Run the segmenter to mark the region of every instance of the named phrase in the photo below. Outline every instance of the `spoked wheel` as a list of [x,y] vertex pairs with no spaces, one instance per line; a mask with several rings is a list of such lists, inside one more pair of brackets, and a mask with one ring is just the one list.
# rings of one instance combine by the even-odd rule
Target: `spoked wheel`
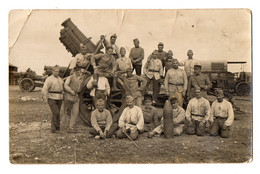
[[246,96],[250,95],[251,89],[250,85],[248,83],[244,82],[241,82],[237,84],[236,87],[236,93],[240,96]]
[[34,90],[35,88],[35,83],[32,79],[28,78],[26,78],[22,79],[19,83],[19,86],[21,91],[26,91],[30,92]]
[[[121,79],[117,79],[117,88],[120,90],[116,91],[111,91],[109,97],[108,95],[107,104],[107,109],[110,111],[113,118],[113,122],[117,122],[120,116],[126,105],[125,104],[125,87],[123,82]],[[91,120],[90,122],[91,114],[91,113],[95,108],[92,97],[90,95],[90,90],[88,90],[85,84],[80,94],[80,100],[79,115],[82,120],[88,125],[91,126]],[[86,81],[86,85],[89,80],[90,80],[90,76]]]

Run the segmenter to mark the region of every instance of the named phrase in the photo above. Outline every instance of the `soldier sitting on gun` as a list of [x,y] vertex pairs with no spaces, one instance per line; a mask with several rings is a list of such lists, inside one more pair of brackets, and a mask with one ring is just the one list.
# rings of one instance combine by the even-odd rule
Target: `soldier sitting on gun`
[[196,97],[190,100],[187,107],[186,112],[186,118],[188,122],[187,124],[186,134],[192,135],[196,133],[198,136],[202,136],[205,135],[206,129],[206,128],[210,126],[208,124],[209,122],[208,121],[210,117],[210,106],[209,101],[201,96],[201,92],[199,87],[195,87],[195,89]]
[[217,90],[216,92],[217,100],[213,102],[212,106],[211,107],[211,115],[210,122],[213,122],[213,124],[210,131],[209,130],[210,135],[215,136],[219,135],[223,138],[228,138],[229,136],[230,127],[232,124],[234,120],[234,112],[231,103],[224,99],[223,100],[224,96],[223,90]]
[[74,70],[73,69],[77,66],[81,67],[82,70],[80,71],[85,72],[86,72],[86,68],[90,69],[87,67],[90,66],[91,58],[92,54],[87,53],[87,46],[82,44],[81,42],[80,47],[80,54],[79,52],[71,62],[69,68],[70,69],[72,69],[71,73],[72,74]]
[[93,102],[95,107],[96,107],[96,103],[98,99],[104,99],[102,100],[106,101],[107,97],[110,93],[110,86],[108,82],[108,80],[101,72],[99,73],[94,73],[87,84],[87,88],[90,89],[91,89],[90,95],[93,97]]
[[[182,107],[178,106],[178,102],[177,98],[173,96],[174,97],[170,97],[170,102],[172,106],[173,116],[173,135],[178,136],[179,136],[183,133],[184,127],[185,115],[185,111]],[[154,131],[149,132],[147,136],[148,138],[152,138],[155,134],[159,134],[159,135],[164,132],[164,122],[162,117],[161,124],[162,125],[160,125],[153,130]]]

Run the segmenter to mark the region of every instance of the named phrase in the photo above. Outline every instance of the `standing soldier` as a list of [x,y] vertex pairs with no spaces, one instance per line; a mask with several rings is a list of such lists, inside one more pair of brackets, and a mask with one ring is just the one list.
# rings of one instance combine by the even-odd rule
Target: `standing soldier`
[[110,86],[108,80],[103,74],[102,72],[98,73],[94,73],[87,84],[87,88],[91,90],[89,95],[93,97],[93,102],[95,107],[97,107],[96,104],[97,100],[100,99],[104,99],[102,100],[106,101],[107,97],[110,93]]
[[144,71],[145,77],[147,81],[147,90],[151,82],[153,82],[153,104],[155,104],[157,100],[157,97],[160,91],[160,79],[164,78],[163,77],[163,68],[161,60],[157,58],[157,54],[152,54],[152,59],[148,59],[144,67]]
[[142,61],[144,58],[144,50],[143,48],[139,46],[139,41],[137,38],[133,40],[135,47],[131,49],[129,56],[130,60],[131,59],[134,70],[135,68],[136,74],[140,76],[141,75],[142,65]]
[[165,75],[166,75],[168,70],[172,68],[173,68],[173,54],[171,50],[169,50],[167,54],[167,57],[165,63]]
[[163,68],[164,68],[166,59],[167,59],[168,53],[163,50],[164,48],[164,44],[161,42],[159,42],[158,46],[158,50],[154,50],[153,53],[147,58],[149,59],[147,60],[152,59],[152,54],[154,54],[158,56],[156,57],[160,60],[161,60]]
[[199,61],[193,58],[193,52],[192,50],[188,50],[187,54],[188,58],[189,59],[187,59],[183,62],[179,64],[182,66],[184,66],[184,69],[187,75],[189,81],[190,76],[194,74],[194,65],[198,65],[199,63]]
[[210,121],[214,123],[213,124],[209,133],[211,134],[209,135],[215,136],[219,135],[219,133],[222,138],[228,138],[229,136],[230,127],[232,124],[234,120],[234,112],[231,103],[224,99],[223,100],[224,96],[223,90],[218,90],[216,91],[217,95],[217,100],[213,102],[212,106],[211,107],[212,112],[210,113],[212,114],[211,117]]
[[190,76],[189,80],[188,87],[187,91],[188,99],[191,99],[195,97],[196,95],[195,91],[195,87],[199,87],[201,90],[201,96],[207,99],[207,90],[209,90],[212,86],[211,82],[210,82],[209,78],[206,74],[202,74],[201,71],[201,65],[194,65],[194,75]]
[[120,50],[120,56],[121,54],[120,58],[116,59],[116,68],[117,66],[116,70],[120,72],[120,74],[125,74],[127,69],[130,68],[132,68],[133,67],[130,58],[126,57],[125,58],[126,51],[124,47],[121,47]]
[[47,78],[42,89],[43,96],[44,100],[44,103],[48,103],[52,113],[51,124],[51,132],[54,133],[58,131],[60,131],[60,111],[62,103],[63,95],[63,82],[61,78],[59,76],[59,72],[60,70],[58,65],[57,65],[53,67],[52,71],[52,75]]
[[66,117],[70,116],[69,123],[67,131],[69,133],[76,133],[75,126],[78,117],[79,107],[79,96],[78,96],[80,92],[82,87],[82,83],[81,68],[78,66],[77,65],[74,69],[74,73],[67,78],[64,84],[64,87],[66,91],[64,95],[64,105],[65,113]]
[[165,79],[164,84],[165,82],[166,95],[171,97],[174,96],[178,99],[178,103],[181,108],[183,105],[183,100],[186,94],[187,86],[187,77],[185,71],[181,69],[178,67],[179,63],[177,59],[173,59],[173,68],[169,70],[168,71],[165,77]]
[[186,112],[186,118],[188,122],[188,126],[186,130],[186,133],[190,135],[192,135],[196,133],[198,136],[202,136],[205,135],[206,128],[208,127],[208,121],[210,118],[210,106],[209,101],[201,96],[201,93],[200,88],[196,87],[195,90],[196,97],[190,100],[187,107]]
[[124,134],[129,134],[129,136],[132,140],[136,140],[138,137],[139,133],[141,133],[143,132],[144,124],[144,120],[142,111],[140,107],[134,105],[134,98],[131,96],[127,96],[126,98],[126,102],[127,106],[123,111],[119,119],[118,125],[120,129],[117,132],[117,137],[120,139],[124,138],[127,136]]
[[[126,76],[123,76],[122,78],[124,82],[128,89],[127,91],[126,89],[126,95],[130,95],[134,98],[135,102],[135,105],[140,106],[142,105],[142,93],[144,90],[146,86],[147,82],[145,78],[141,76],[135,75],[132,74],[133,70],[132,68],[128,68],[126,72]],[[138,83],[139,84],[140,82],[141,86],[139,87]]]
[[[172,106],[173,120],[173,135],[178,136],[179,136],[183,133],[184,127],[185,115],[185,111],[182,107],[178,106],[178,101],[176,97],[170,97],[170,102]],[[152,138],[155,134],[159,134],[159,135],[164,132],[164,122],[162,117],[161,123],[160,125],[156,127],[153,131],[149,132],[147,136],[148,138]]]

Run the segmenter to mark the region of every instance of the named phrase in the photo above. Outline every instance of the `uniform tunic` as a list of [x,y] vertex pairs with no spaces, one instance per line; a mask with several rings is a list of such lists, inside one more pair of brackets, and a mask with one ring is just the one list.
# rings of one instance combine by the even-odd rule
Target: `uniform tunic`
[[116,67],[115,59],[114,57],[107,54],[98,54],[91,57],[91,63],[95,69],[96,66],[97,69],[102,71],[105,72],[110,73],[114,71]]
[[136,106],[135,106],[132,108],[126,107],[123,111],[119,119],[119,120],[118,124],[120,128],[124,126],[126,126],[126,129],[131,129],[136,127],[139,131],[142,131],[144,127],[144,120],[142,111],[140,107]]
[[[63,98],[63,93],[62,95],[63,87],[63,83],[64,83],[62,79],[58,76],[59,77],[55,77],[54,75],[50,75],[52,76],[49,76],[46,80],[42,89],[42,92],[45,98],[47,98],[55,100],[62,100]],[[53,92],[60,92],[58,93],[51,93]]]
[[101,130],[101,128],[105,128],[106,131],[110,131],[109,130],[112,124],[112,117],[110,112],[106,109],[103,110],[103,112],[99,112],[98,108],[97,110],[96,108],[91,114],[91,123],[93,127],[97,132]]
[[226,118],[225,125],[227,126],[231,126],[234,120],[234,112],[232,106],[232,104],[226,100],[224,98],[222,102],[214,101],[211,107],[211,116],[210,120],[213,122],[214,117]]
[[[107,91],[108,96],[110,93],[110,86],[108,81],[107,78],[102,76],[103,77],[100,77],[98,78],[97,87],[98,90]],[[93,88],[91,91],[90,94],[91,96],[95,96],[96,89],[95,87],[94,89],[92,84],[93,80],[93,76],[92,76],[87,84],[87,88],[89,89]]]
[[189,101],[186,111],[186,119],[189,121],[191,121],[191,119],[196,120],[200,122],[203,121],[201,120],[208,121],[210,118],[210,105],[208,100],[202,97],[200,98],[194,98]]
[[116,62],[117,70],[121,71],[126,72],[127,69],[129,68],[133,68],[132,63],[130,59],[126,57],[121,57],[117,59],[116,58]]
[[199,63],[199,61],[193,58],[191,59],[186,59],[184,62],[180,63],[183,67],[184,65],[184,69],[187,75],[187,77],[189,77],[194,74],[194,65],[198,65]]
[[160,51],[157,50],[152,51],[154,52],[148,57],[148,60],[153,58],[151,58],[152,54],[158,55],[157,56],[157,57],[160,61],[161,60],[163,68],[165,66],[165,62],[168,56],[167,52],[163,51],[158,52]]
[[141,106],[142,111],[143,113],[144,121],[145,125],[144,126],[146,130],[144,131],[148,131],[155,128],[156,127],[161,123],[159,121],[160,117],[158,111],[155,107],[151,106],[152,107],[147,107],[143,105],[144,106]]
[[[135,47],[131,49],[129,56],[129,57],[131,60],[134,66],[135,65],[142,65],[142,61],[144,58],[144,50],[143,48],[139,46],[138,48]],[[133,63],[133,60],[137,60],[137,62],[135,63]]]
[[161,63],[160,59],[152,59],[147,61],[144,67],[144,74],[150,79],[155,78],[155,80],[159,80],[161,75],[162,76],[163,76],[163,72],[162,61]]

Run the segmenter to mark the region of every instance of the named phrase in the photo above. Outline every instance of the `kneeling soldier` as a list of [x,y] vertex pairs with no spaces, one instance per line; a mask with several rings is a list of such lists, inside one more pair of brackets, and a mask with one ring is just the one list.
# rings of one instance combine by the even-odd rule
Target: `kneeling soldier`
[[138,134],[142,132],[143,132],[144,124],[144,120],[142,111],[140,107],[134,105],[134,98],[131,96],[127,96],[126,98],[126,102],[127,106],[123,111],[119,119],[118,125],[120,129],[118,130],[117,135],[118,138],[121,139],[126,137],[127,136],[125,135],[130,133],[129,137],[133,140],[135,140],[138,138]]
[[[232,105],[231,103],[224,99],[223,100],[224,96],[223,90],[218,90],[216,91],[217,95],[217,100],[212,103],[211,109],[212,111],[210,121],[213,122],[213,124],[209,133],[211,134],[209,135],[215,136],[219,135],[219,133],[222,138],[228,138],[229,136],[230,127],[232,124],[234,120],[234,114],[233,110]],[[214,118],[214,122],[213,121]]]
[[[178,136],[179,136],[183,133],[185,117],[185,110],[181,107],[178,105],[178,101],[176,97],[171,97],[170,100],[171,106],[172,104],[173,116],[173,135]],[[153,137],[156,133],[160,135],[164,130],[164,126],[163,124],[164,122],[162,117],[161,123],[162,124],[157,127],[151,132],[148,132],[150,133],[146,136],[149,138]]]
[[199,87],[196,87],[195,91],[196,95],[196,97],[190,100],[187,107],[186,114],[186,118],[188,122],[188,128],[187,126],[186,134],[192,135],[196,133],[199,136],[203,136],[205,133],[206,128],[208,124],[206,124],[210,117],[210,105],[208,100],[202,97],[201,96],[201,92]]
[[116,123],[112,124],[112,117],[110,111],[109,112],[106,108],[105,110],[105,101],[102,99],[98,99],[97,102],[97,109],[94,110],[91,114],[91,123],[93,127],[89,131],[89,133],[95,136],[95,139],[98,139],[111,138],[117,128],[117,124]]

